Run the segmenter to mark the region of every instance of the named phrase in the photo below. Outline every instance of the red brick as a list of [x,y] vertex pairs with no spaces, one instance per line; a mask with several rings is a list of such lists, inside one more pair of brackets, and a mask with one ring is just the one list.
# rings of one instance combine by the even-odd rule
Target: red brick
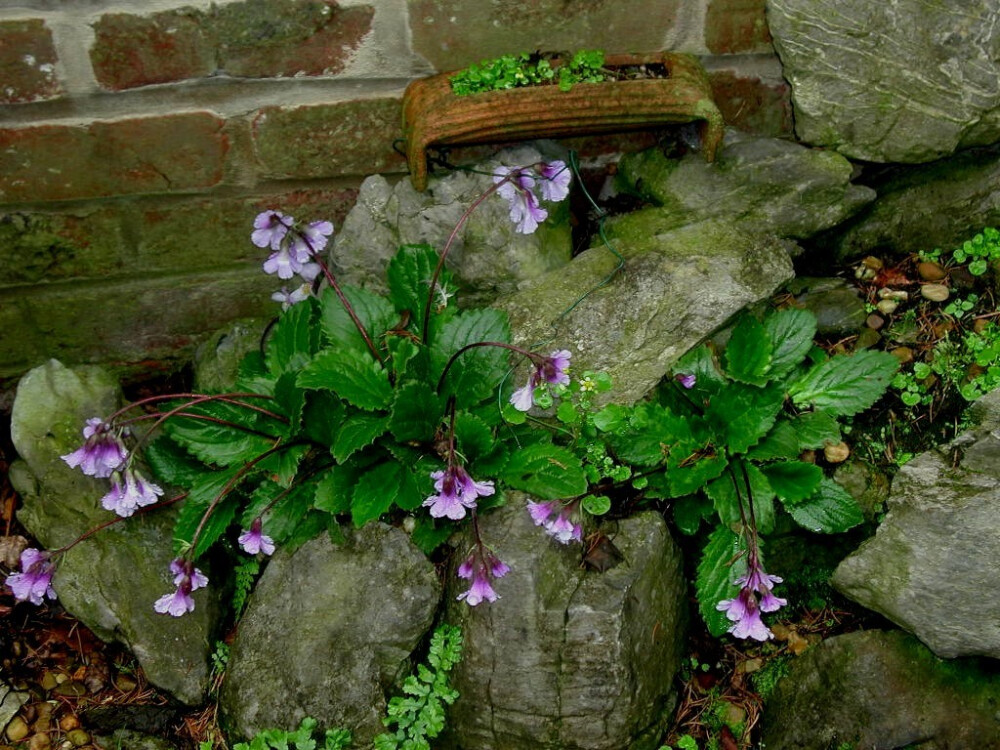
[[0,22],[0,104],[27,102],[56,98],[63,93],[55,73],[56,53],[50,31],[40,19]]
[[393,142],[401,137],[401,99],[388,98],[289,108],[273,107],[260,110],[252,126],[254,148],[262,176],[275,178],[332,177],[349,175],[360,176],[380,172],[405,170],[405,159],[393,149]]
[[332,75],[341,72],[370,29],[375,9],[368,5],[342,9],[332,0],[249,0],[218,7],[212,24],[219,41],[219,67],[230,75],[247,77]]
[[215,69],[215,48],[202,29],[203,14],[191,9],[182,9],[146,16],[139,16],[128,14],[105,14],[94,24],[95,41],[90,53],[94,73],[100,85],[111,90],[116,90],[210,75]]
[[755,76],[742,76],[731,70],[717,70],[709,73],[714,99],[727,124],[742,130],[760,135],[779,137],[793,135],[794,127],[789,86],[784,81],[768,83]]
[[221,180],[224,159],[228,149],[228,139],[222,132],[223,121],[206,111],[159,117],[94,122],[88,126],[48,125],[15,129],[0,129],[0,202],[50,201],[138,194],[167,193],[209,188]]
[[766,0],[710,0],[707,10],[704,29],[706,45],[710,51],[716,54],[747,53],[767,51],[771,49],[771,39],[765,16],[765,8]]
[[213,7],[207,11],[185,8],[143,16],[128,14],[105,14],[95,25],[96,39],[90,53],[96,76],[101,86],[114,90],[208,76],[217,71],[240,77],[270,77],[337,74],[343,69],[371,27],[374,9],[367,5],[341,9],[334,0],[246,0]]
[[414,51],[426,58],[439,70],[453,70],[487,58],[536,50],[557,51],[597,48],[609,52],[648,52],[662,49],[663,42],[676,23],[680,0],[566,0],[505,0],[501,3],[481,0],[408,0],[410,25]]

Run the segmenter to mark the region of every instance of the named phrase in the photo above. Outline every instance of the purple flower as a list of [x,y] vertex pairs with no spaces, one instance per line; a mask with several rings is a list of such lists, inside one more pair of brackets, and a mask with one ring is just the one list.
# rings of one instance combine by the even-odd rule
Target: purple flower
[[101,501],[103,507],[114,512],[123,517],[130,517],[138,508],[154,504],[158,501],[158,497],[163,495],[163,490],[157,485],[145,479],[141,474],[130,469],[125,469],[124,476],[116,472],[112,477],[111,488]]
[[538,199],[534,193],[535,179],[525,170],[501,166],[495,169],[493,175],[494,183],[498,184],[497,193],[508,201],[510,209],[510,218],[516,225],[516,231],[523,234],[532,234],[537,228],[538,224],[547,218],[548,212],[539,206]]
[[445,517],[457,521],[466,515],[466,509],[476,508],[476,499],[494,494],[495,488],[492,481],[475,482],[462,466],[454,465],[443,471],[432,472],[431,476],[435,481],[434,487],[438,494],[429,497],[423,502],[423,506],[429,507],[431,516],[438,518]]
[[300,230],[292,240],[292,250],[305,262],[325,248],[328,242],[328,238],[334,233],[334,228],[332,223],[328,221],[315,221]]
[[54,570],[49,553],[28,547],[21,553],[20,560],[21,572],[8,575],[4,582],[12,591],[16,601],[28,601],[33,604],[40,605],[45,596],[55,600],[56,595],[51,586],[51,580]]
[[294,222],[293,218],[277,211],[268,210],[256,215],[254,222],[255,231],[251,233],[251,240],[255,246],[262,248],[269,247],[273,250],[278,250],[281,244]]
[[571,541],[582,541],[582,525],[573,517],[579,505],[578,501],[571,502],[564,506],[559,499],[542,503],[529,502],[527,507],[535,525],[542,526],[546,533],[561,543],[567,544]]
[[726,612],[727,618],[735,623],[728,630],[736,638],[752,638],[759,641],[764,641],[774,637],[761,618],[761,612],[773,612],[788,604],[786,600],[772,594],[772,585],[783,582],[781,577],[767,574],[762,567],[759,551],[753,541],[747,554],[747,573],[733,582],[741,587],[737,598],[720,601],[716,606],[717,610]]
[[570,363],[571,353],[567,350],[558,350],[535,364],[535,368],[525,386],[515,391],[510,398],[510,403],[519,411],[526,412],[530,410],[534,404],[534,390],[543,383],[565,385],[570,382],[567,371]]
[[[773,634],[762,621],[756,598],[748,589],[742,589],[737,597],[739,604],[736,610],[739,614],[734,623],[727,631],[735,637],[744,639],[749,637],[762,642],[774,638]],[[727,617],[732,620],[733,604],[731,599],[719,603],[716,608],[720,610],[727,609]]]
[[527,506],[530,514],[535,525],[541,526],[545,524],[547,520],[554,510],[559,501],[554,500],[542,503],[537,503],[529,501]]
[[696,383],[696,376],[693,374],[685,374],[677,373],[674,377],[677,382],[685,389],[690,389],[694,387]]
[[538,171],[540,177],[539,184],[542,199],[552,202],[559,202],[567,197],[572,176],[564,161],[556,160],[550,163],[541,165]]
[[279,291],[272,294],[271,299],[282,304],[282,310],[286,310],[293,305],[305,300],[310,296],[311,286],[309,283],[305,283],[293,289],[290,293],[285,286]]
[[272,538],[262,533],[262,520],[258,517],[252,522],[250,530],[243,531],[238,540],[239,545],[245,552],[251,555],[255,555],[261,552],[266,555],[271,555],[275,550],[275,546]]
[[176,589],[173,593],[162,596],[154,604],[154,610],[159,613],[179,617],[186,613],[194,610],[195,604],[190,592],[208,585],[208,578],[189,561],[182,558],[177,558],[170,563],[170,569]]
[[471,606],[475,606],[483,601],[494,602],[498,597],[491,584],[491,579],[501,578],[509,572],[510,568],[491,552],[483,549],[481,545],[480,544],[459,567],[457,573],[460,578],[472,579],[472,584],[468,590],[458,595],[457,600],[464,600]]
[[61,457],[71,467],[79,467],[84,474],[100,478],[106,478],[125,464],[127,459],[127,452],[120,438],[113,431],[113,427],[99,418],[90,418],[83,429],[83,434],[86,439],[85,444],[72,453]]

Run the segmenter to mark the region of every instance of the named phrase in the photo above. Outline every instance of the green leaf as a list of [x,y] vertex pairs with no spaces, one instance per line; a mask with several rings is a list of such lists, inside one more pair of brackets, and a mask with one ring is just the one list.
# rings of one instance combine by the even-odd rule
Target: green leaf
[[297,374],[293,372],[286,372],[279,377],[275,385],[274,393],[276,410],[272,405],[272,410],[282,414],[288,418],[288,424],[278,427],[283,437],[289,438],[298,434],[301,423],[306,397],[305,391],[296,385]]
[[[243,467],[240,466],[213,473],[198,480],[191,488],[187,498],[183,501],[174,530],[175,539],[185,545],[191,545],[195,533],[212,504],[223,490],[235,479]],[[192,551],[192,558],[197,559],[222,536],[234,518],[239,507],[239,501],[233,491],[234,487],[229,487],[226,494],[215,506],[205,521],[195,546]]]
[[[442,387],[442,396],[455,395],[460,406],[471,406],[492,396],[508,369],[509,351],[499,347],[476,347],[466,351],[455,360],[448,372]],[[492,341],[505,343],[510,341],[509,324],[506,315],[498,310],[487,308],[465,311],[444,322],[436,332],[431,347],[432,371],[440,376],[451,357],[463,348],[471,344]]]
[[157,478],[164,483],[186,488],[190,487],[196,482],[212,472],[209,468],[195,459],[186,451],[166,435],[158,438],[145,449],[144,456]]
[[579,458],[568,449],[549,444],[541,443],[520,448],[512,453],[503,471],[502,478],[510,487],[521,490],[543,500],[558,499],[581,495],[587,491],[587,481]]
[[710,536],[697,568],[696,593],[700,612],[710,633],[717,637],[727,632],[731,624],[724,612],[717,610],[716,606],[720,601],[734,598],[740,589],[732,582],[745,573],[746,566],[744,557],[739,555],[743,550],[741,539],[727,527],[721,525]]
[[358,481],[353,494],[351,506],[352,520],[355,528],[360,528],[370,521],[375,520],[392,507],[398,493],[403,468],[393,460],[377,465],[363,474]]
[[729,382],[720,371],[713,354],[708,345],[703,345],[689,351],[674,365],[673,370],[674,374],[688,374],[695,375],[696,379],[695,390],[708,393],[713,393],[726,386]]
[[433,439],[436,431],[441,422],[443,410],[437,395],[430,386],[423,382],[411,381],[397,387],[390,414],[389,430],[397,440],[404,442],[413,440],[426,442]]
[[556,412],[556,418],[561,422],[565,424],[576,424],[580,422],[581,418],[581,412],[570,400],[562,400],[559,405]]
[[300,387],[331,390],[352,405],[369,411],[388,408],[393,396],[393,390],[386,370],[366,354],[344,349],[328,349],[317,355],[299,374],[297,382]]
[[314,508],[335,515],[350,510],[352,497],[360,472],[355,466],[348,464],[331,466],[325,471],[317,482],[314,500]]
[[311,391],[306,393],[306,404],[303,411],[303,433],[310,439],[321,445],[332,447],[339,432],[340,426],[345,417],[347,410],[342,401],[334,394],[328,391]]
[[391,368],[394,374],[396,382],[401,382],[407,379],[414,380],[424,380],[428,377],[427,366],[427,355],[426,350],[420,346],[408,336],[402,335],[400,336],[388,336],[385,340],[391,360]]
[[835,416],[829,412],[823,411],[816,411],[801,414],[793,418],[790,423],[795,430],[798,437],[800,450],[811,449],[820,449],[829,444],[838,444],[841,440],[840,427]]
[[803,501],[786,508],[796,522],[805,529],[818,533],[834,534],[846,531],[864,522],[864,517],[855,499],[842,487],[831,479],[823,477],[813,495]]
[[838,416],[850,416],[870,407],[885,391],[893,375],[899,367],[899,360],[890,353],[866,350],[849,355],[838,355],[816,365],[790,385],[789,394],[798,407],[812,406],[817,410],[824,410]]
[[669,483],[671,497],[677,497],[689,494],[698,490],[711,480],[721,475],[725,470],[728,463],[726,456],[714,453],[692,460],[685,461],[682,457],[672,454],[668,462],[666,473]]
[[453,522],[447,521],[438,522],[427,515],[420,514],[416,518],[416,524],[410,539],[420,550],[429,555],[442,544],[455,532],[456,528]]
[[708,498],[699,494],[697,495],[688,495],[675,499],[673,505],[673,512],[675,523],[683,535],[690,536],[697,533],[702,520],[710,518],[714,512],[713,504]]
[[594,516],[602,516],[611,510],[611,500],[607,496],[601,495],[597,496],[593,495],[589,495],[583,499],[582,504],[583,509],[588,513]]
[[593,424],[600,430],[604,432],[615,432],[625,427],[627,424],[628,411],[622,406],[615,404],[609,404],[593,415]]
[[465,459],[467,463],[474,463],[479,459],[488,455],[493,451],[495,443],[492,431],[485,421],[479,417],[468,412],[457,412],[455,420],[455,433],[457,449]]
[[748,458],[757,461],[768,461],[781,458],[786,459],[796,459],[801,451],[799,441],[799,436],[794,427],[786,419],[779,419],[761,442],[760,442],[747,453]]
[[822,470],[814,464],[801,461],[780,461],[765,465],[762,469],[775,493],[787,507],[800,501],[814,493],[823,476]]
[[789,373],[804,360],[812,346],[817,328],[816,316],[808,310],[790,308],[768,314],[764,320],[763,325],[772,346],[772,353],[768,376],[772,379],[782,378]]
[[724,436],[731,452],[736,453],[745,452],[767,434],[774,424],[783,402],[783,395],[779,389],[773,387],[763,389],[737,384],[732,384],[711,398],[705,416],[713,423],[716,431]]
[[[743,523],[744,516],[740,512],[740,502],[733,476],[735,474],[747,519],[749,522],[749,515],[746,511],[747,505],[746,479],[749,479],[751,495],[753,499],[754,518],[760,533],[769,533],[773,530],[774,520],[774,492],[764,474],[752,464],[748,465],[741,461],[733,465],[733,472],[726,472],[705,487],[705,493],[710,497],[722,523],[728,525]],[[743,477],[743,468],[746,468],[747,477]]]
[[[396,309],[401,312],[410,311],[417,330],[422,330],[424,313],[430,288],[430,282],[439,259],[437,251],[431,245],[408,245],[401,248],[390,262],[387,269],[387,281],[389,289],[389,297]],[[450,284],[451,273],[442,268],[442,273],[438,281],[438,286]]]
[[339,432],[332,448],[332,453],[337,462],[342,464],[355,452],[370,445],[388,429],[389,417],[384,415],[374,415],[359,413],[355,413],[346,418],[342,424]]
[[171,417],[163,426],[167,434],[195,457],[206,463],[224,466],[244,463],[267,450],[276,442],[277,434],[273,440],[247,430],[271,429],[278,433],[275,423],[249,410],[233,405],[216,401],[194,405],[184,409],[185,413],[202,415],[203,418],[180,416]]
[[258,468],[273,477],[277,478],[278,483],[285,487],[289,485],[296,474],[300,462],[308,451],[309,446],[304,444],[286,445],[281,449],[270,454],[258,464]]
[[726,371],[734,380],[754,385],[765,385],[769,378],[768,373],[770,368],[772,355],[772,343],[763,325],[752,316],[746,315],[739,322],[734,329],[725,351]]
[[[270,480],[263,480],[252,495],[250,502],[242,514],[242,523],[244,528],[249,528],[254,519],[259,516],[270,506],[264,520],[264,532],[273,538],[276,544],[284,545],[295,535],[313,504],[317,486],[316,482],[304,482],[289,488]],[[323,527],[318,527],[311,533],[310,537],[319,531]]]
[[432,485],[429,471],[422,466],[414,470],[404,467],[401,473],[398,490],[395,500],[396,506],[403,510],[410,511],[415,510],[421,506],[425,498],[431,495]]
[[692,426],[697,420],[679,417],[658,404],[648,403],[635,407],[628,421],[628,426],[609,435],[609,440],[618,458],[623,462],[646,467],[653,467],[663,464],[668,454],[682,453],[686,456],[704,447],[693,437]]
[[[358,329],[333,289],[328,287],[320,294],[320,327],[325,344],[360,353],[371,354]],[[397,322],[398,314],[388,299],[369,291],[348,285],[344,285],[341,290],[373,342],[377,342],[387,330]]]
[[298,370],[308,362],[316,351],[317,341],[316,328],[313,324],[314,301],[308,298],[301,303],[293,305],[282,313],[267,342],[265,361],[268,370],[275,378],[286,372]]

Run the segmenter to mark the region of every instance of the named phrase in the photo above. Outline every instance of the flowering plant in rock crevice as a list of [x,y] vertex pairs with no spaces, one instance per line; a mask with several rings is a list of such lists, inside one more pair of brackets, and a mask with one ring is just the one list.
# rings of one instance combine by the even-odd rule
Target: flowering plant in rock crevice
[[[587,517],[608,514],[620,488],[644,498],[670,500],[679,530],[694,534],[703,519],[716,518],[696,580],[701,610],[712,632],[763,640],[772,636],[760,617],[786,603],[772,592],[782,578],[764,572],[761,535],[771,531],[780,512],[813,531],[841,532],[863,520],[853,499],[799,454],[840,439],[838,419],[869,407],[883,392],[897,360],[872,351],[829,358],[812,344],[816,322],[809,312],[791,309],[741,318],[719,360],[706,346],[689,352],[656,398],[632,407],[595,405],[595,395],[612,387],[606,373],[585,372],[571,378],[572,352],[562,348],[543,354],[512,345],[506,315],[492,308],[460,310],[448,303],[455,284],[445,262],[455,237],[472,210],[495,194],[507,202],[517,231],[530,234],[548,216],[544,204],[567,198],[571,175],[564,162],[496,168],[492,184],[463,214],[440,253],[428,245],[404,245],[388,265],[386,295],[340,283],[322,256],[335,227],[328,221],[301,222],[275,209],[257,215],[250,241],[268,253],[263,270],[290,284],[272,296],[283,308],[261,351],[246,355],[230,393],[153,395],[86,423],[83,446],[63,457],[67,464],[112,485],[100,503],[119,520],[180,502],[174,535],[177,555],[169,567],[174,589],[153,602],[156,611],[177,617],[196,608],[196,592],[209,582],[196,563],[213,545],[231,537],[249,555],[270,555],[278,544],[294,547],[323,532],[339,539],[343,522],[360,527],[387,514],[403,515],[413,542],[429,553],[454,532],[454,522],[471,521],[473,544],[460,554],[457,576],[470,582],[459,598],[473,606],[499,598],[494,584],[511,570],[479,531],[478,514],[503,502],[505,489],[531,495],[526,512],[554,541],[583,543]],[[94,530],[59,551],[26,550],[6,582],[17,599],[37,603],[54,595],[50,582],[59,556]],[[142,473],[140,454],[163,484],[183,489],[172,498]],[[527,379],[512,383],[511,356],[527,362]]]

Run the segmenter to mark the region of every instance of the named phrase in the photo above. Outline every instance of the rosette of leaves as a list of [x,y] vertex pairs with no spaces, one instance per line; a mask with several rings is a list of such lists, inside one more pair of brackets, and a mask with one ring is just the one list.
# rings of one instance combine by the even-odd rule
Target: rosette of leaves
[[698,569],[697,590],[701,612],[713,635],[724,633],[730,624],[715,603],[735,597],[739,589],[733,582],[742,573],[743,532],[752,524],[761,535],[773,531],[778,514],[786,514],[809,532],[829,534],[844,532],[864,521],[855,499],[802,454],[841,441],[840,420],[867,409],[884,393],[899,364],[894,356],[881,352],[867,351],[829,356],[814,344],[816,317],[806,310],[787,309],[769,313],[761,320],[746,314],[734,327],[726,348],[717,359],[707,345],[692,351],[677,364],[676,372],[696,375],[696,384],[688,391],[679,386],[665,390],[657,401],[641,404],[631,411],[609,406],[595,417],[619,459],[632,464],[648,479],[645,496],[672,499],[675,520],[682,533],[695,534],[704,519],[715,525]]
[[[387,294],[344,285],[341,298],[331,287],[283,312],[261,348],[242,361],[235,390],[266,396],[259,411],[220,401],[189,404],[165,422],[165,433],[148,450],[150,462],[160,479],[190,491],[179,513],[175,536],[182,548],[194,544],[193,557],[201,555],[237,521],[245,529],[263,513],[265,531],[278,544],[293,547],[326,530],[336,537],[343,521],[359,527],[386,514],[412,511],[418,520],[413,540],[428,552],[452,532],[452,524],[434,520],[418,508],[433,492],[431,472],[442,469],[452,430],[456,455],[476,479],[500,479],[503,485],[546,499],[582,494],[587,487],[581,461],[566,448],[553,444],[551,434],[524,425],[499,427],[502,421],[497,395],[511,368],[511,351],[483,342],[510,343],[509,325],[504,313],[494,309],[458,309],[453,305],[431,306],[426,327],[423,318],[438,255],[429,245],[402,247],[387,267]],[[439,284],[453,284],[446,270]]]

